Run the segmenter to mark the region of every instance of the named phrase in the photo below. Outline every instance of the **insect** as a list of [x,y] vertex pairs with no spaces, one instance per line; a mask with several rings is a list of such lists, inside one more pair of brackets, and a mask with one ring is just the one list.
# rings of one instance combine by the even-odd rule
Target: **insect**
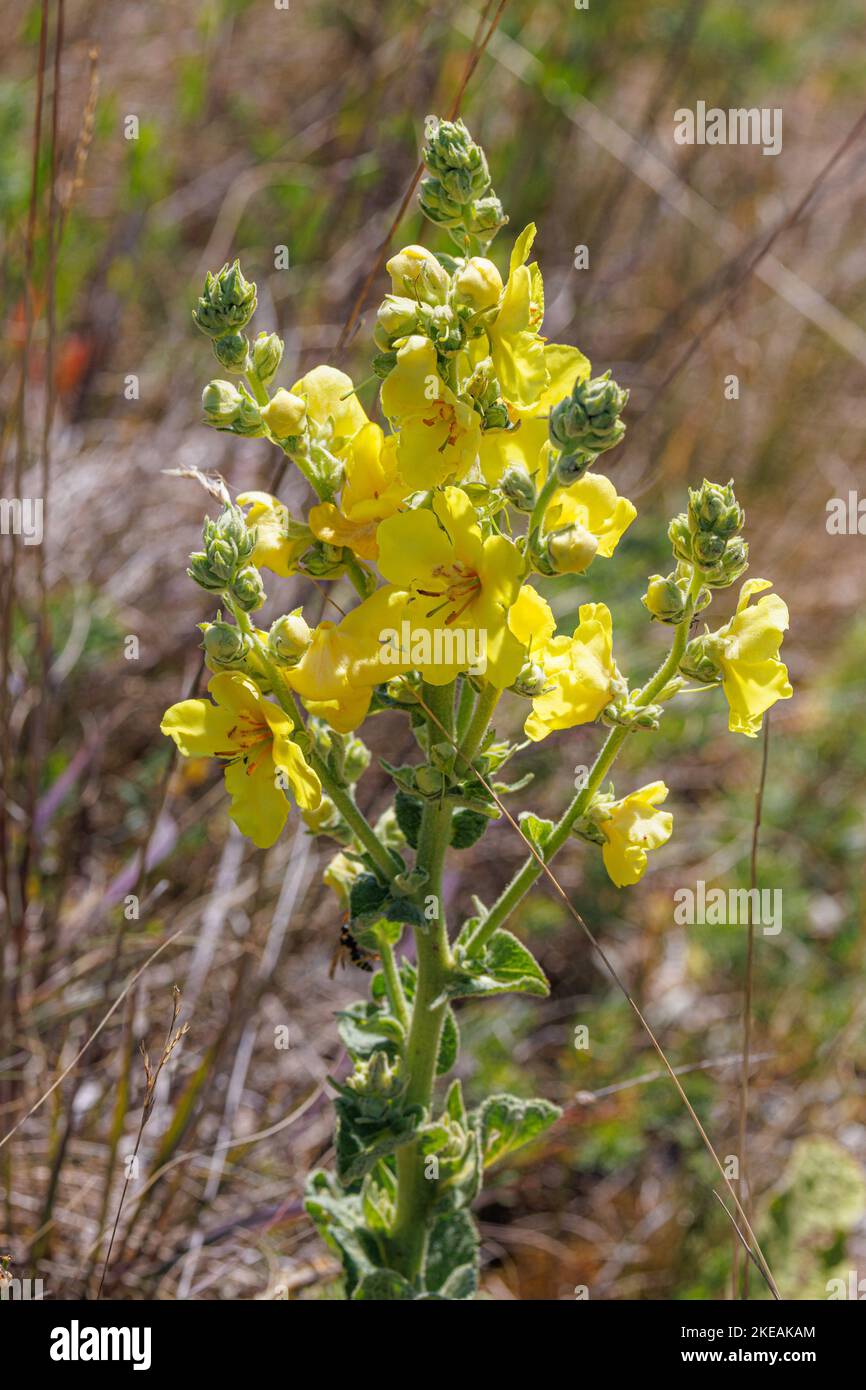
[[345,966],[348,960],[359,969],[371,973],[373,969],[373,961],[378,958],[374,953],[364,950],[358,943],[349,928],[347,918],[344,918],[340,931],[339,938],[331,959],[329,970],[329,978],[333,978],[338,964]]

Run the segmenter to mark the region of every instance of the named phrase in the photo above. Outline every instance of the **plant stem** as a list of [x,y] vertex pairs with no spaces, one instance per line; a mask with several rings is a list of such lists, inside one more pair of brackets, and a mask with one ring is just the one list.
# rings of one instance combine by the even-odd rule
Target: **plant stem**
[[409,1026],[410,1016],[407,1002],[397,967],[395,954],[390,942],[377,932],[378,947],[387,996],[394,1015],[407,1030]]
[[[588,808],[603,778],[613,763],[629,732],[627,728],[618,726],[610,732],[595,761],[586,782],[567,808],[546,841],[541,857],[547,865],[567,840],[575,823]],[[515,874],[487,915],[468,938],[464,946],[468,952],[478,951],[504,923],[543,871],[542,863],[534,855],[529,857]],[[649,705],[676,673],[687,643],[696,598],[701,586],[699,573],[694,572],[683,621],[677,625],[670,652],[657,671],[635,697],[634,704],[642,706]]]
[[478,695],[475,708],[460,746],[461,757],[458,761],[457,771],[459,775],[463,769],[463,765],[470,763],[480,747],[488,728],[494,711],[502,692],[491,684],[486,684]]
[[[426,1112],[431,1105],[440,1037],[447,1005],[441,998],[446,973],[451,963],[445,916],[442,906],[442,873],[451,830],[452,809],[447,799],[425,801],[419,835],[417,864],[429,874],[423,889],[427,897],[435,896],[438,916],[425,927],[416,929],[417,975],[410,1030],[404,1055],[404,1065],[407,1078],[406,1103],[420,1105]],[[398,1189],[396,1214],[390,1242],[392,1266],[410,1280],[417,1280],[422,1268],[427,1246],[429,1205],[436,1186],[426,1178],[418,1140],[400,1148],[396,1156]],[[454,721],[454,684],[444,687],[424,686],[424,701],[450,735]],[[431,743],[441,731],[428,716],[428,731]]]
[[260,407],[265,406],[269,403],[269,396],[256,371],[251,366],[246,373],[246,378],[252,394],[257,403]]

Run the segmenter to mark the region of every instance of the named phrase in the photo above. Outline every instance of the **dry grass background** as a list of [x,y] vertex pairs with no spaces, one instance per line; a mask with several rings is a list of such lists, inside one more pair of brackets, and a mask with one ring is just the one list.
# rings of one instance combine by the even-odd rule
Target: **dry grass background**
[[[165,1064],[127,1188],[103,1290],[117,1299],[328,1296],[334,1269],[299,1207],[304,1173],[330,1153],[326,1075],[344,1066],[330,1016],[358,993],[350,972],[327,976],[338,923],[320,880],[324,852],[295,826],[265,855],[230,831],[215,769],[172,762],[157,729],[163,709],[201,677],[194,627],[210,610],[183,573],[208,499],[165,468],[218,469],[236,490],[267,485],[276,464],[265,445],[210,433],[198,424],[198,392],[214,366],[188,315],[204,271],[237,254],[260,290],[256,327],[278,326],[286,341],[285,381],[329,357],[414,169],[424,115],[451,104],[478,14],[463,3],[269,4],[226,0],[122,6],[66,0],[57,146],[60,203],[87,153],[57,254],[57,327],[48,338],[50,161],[42,151],[33,253],[34,317],[22,448],[17,409],[26,313],[25,244],[41,4],[5,10],[3,32],[14,33],[2,95],[3,495],[42,495],[44,410],[51,410],[45,546],[25,550],[2,538],[6,629],[5,898],[0,1134],[20,1126],[0,1152],[0,1247],[53,1298],[96,1294],[147,1092],[138,1039],[158,1061],[179,985],[188,1032]],[[744,274],[763,239],[791,213],[861,115],[863,38],[856,6],[661,4],[575,10],[561,2],[510,0],[463,103],[515,229],[536,218],[551,338],[574,341],[631,389],[630,433],[611,474],[641,511],[618,563],[591,583],[612,605],[632,670],[650,669],[658,640],[636,612],[644,575],[664,564],[664,522],[699,477],[737,478],[756,565],[791,603],[794,624],[786,646],[797,697],[774,713],[761,871],[763,884],[785,888],[785,931],[758,944],[751,1157],[757,1206],[786,1296],[803,1296],[817,1276],[803,1251],[826,1249],[825,1268],[866,1266],[866,1226],[838,1194],[866,1164],[862,909],[864,538],[827,535],[825,502],[860,485],[866,403],[866,136],[857,140],[751,275]],[[724,1296],[731,1231],[711,1193],[712,1175],[642,1037],[557,906],[539,887],[519,918],[553,983],[552,999],[464,1009],[461,1072],[474,1096],[509,1084],[562,1101],[567,1114],[546,1141],[492,1179],[481,1203],[486,1291],[494,1298],[572,1297],[577,1283],[599,1298]],[[743,935],[713,941],[671,926],[673,889],[696,882],[745,883],[760,748],[726,736],[719,707],[690,711],[627,759],[621,779],[663,771],[672,791],[676,836],[639,889],[615,895],[575,847],[557,871],[650,1014],[722,1154],[735,1146]],[[673,110],[696,102],[783,107],[784,152],[673,145]],[[471,889],[490,899],[522,850],[503,824],[461,860],[448,885],[456,917]],[[793,1158],[817,1136],[831,1137],[829,1214],[817,1228],[789,1220]],[[581,729],[533,755],[538,780],[522,804],[548,810],[563,803],[573,766],[590,760],[598,733]],[[338,363],[363,377],[371,308]],[[395,762],[403,729],[383,716],[369,742]],[[292,583],[273,592],[273,608],[323,599]],[[381,809],[386,786],[374,763],[361,795]],[[138,979],[77,1064],[74,1058],[137,971]],[[589,1056],[570,1045],[576,1022],[590,1025]],[[587,593],[578,587],[558,600],[565,620]],[[288,244],[292,269],[273,271],[273,247]],[[301,480],[287,476],[280,495],[301,505]],[[574,270],[574,247],[589,245],[590,270]],[[126,115],[140,117],[140,139],[123,140]],[[398,239],[423,234],[412,208]],[[127,375],[139,377],[140,399],[123,398]],[[723,396],[728,374],[740,377],[739,400]],[[141,897],[138,919],[123,915],[131,893]],[[49,49],[45,133],[54,89]],[[25,1112],[70,1068],[32,1117]]]

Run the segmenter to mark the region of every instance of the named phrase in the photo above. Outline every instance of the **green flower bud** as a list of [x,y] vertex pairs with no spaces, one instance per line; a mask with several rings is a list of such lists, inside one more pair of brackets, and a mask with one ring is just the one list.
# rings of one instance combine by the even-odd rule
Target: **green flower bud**
[[333,578],[342,573],[345,566],[345,562],[342,548],[333,546],[325,542],[318,541],[305,552],[299,560],[299,568],[304,572],[315,578]]
[[542,695],[549,685],[542,667],[528,659],[524,664],[516,680],[510,688],[516,694],[528,699],[534,699]]
[[718,647],[716,638],[712,634],[706,633],[689,641],[679,665],[679,671],[684,675],[703,684],[713,685],[718,684],[722,677],[722,671],[717,659]]
[[204,551],[191,553],[187,575],[208,592],[220,593],[226,589],[226,581],[212,570],[208,562],[208,557]]
[[424,215],[434,224],[448,228],[462,226],[465,212],[465,205],[451,196],[441,182],[435,178],[430,177],[422,179],[419,190],[419,205]]
[[234,669],[245,666],[247,654],[247,642],[237,627],[219,620],[213,623],[201,624],[205,657],[210,669]]
[[609,727],[621,727],[631,729],[657,730],[663,712],[661,707],[657,705],[637,706],[627,699],[609,703],[602,712],[602,721]]
[[486,242],[491,241],[498,231],[508,223],[509,219],[505,213],[500,199],[494,194],[474,200],[465,216],[465,224],[467,231]]
[[473,141],[468,130],[462,120],[442,121],[435,117],[429,117],[425,125],[427,141],[423,153],[424,165],[440,183],[451,198],[463,204],[483,196],[489,189],[490,177],[486,158],[481,147]]
[[449,305],[438,305],[422,312],[427,334],[440,350],[446,352],[457,352],[463,344],[464,338],[462,325]]
[[206,422],[219,430],[232,432],[248,437],[259,437],[265,433],[259,407],[245,389],[238,389],[229,382],[217,379],[208,383],[202,394],[202,403]]
[[712,569],[702,569],[702,576],[711,588],[723,588],[728,587],[738,580],[748,567],[749,546],[739,535],[728,542],[723,555]]
[[245,334],[239,333],[233,333],[214,340],[212,346],[214,353],[221,365],[227,370],[240,375],[246,371],[249,365],[249,342]]
[[377,310],[377,325],[374,331],[374,339],[377,345],[384,350],[390,349],[393,343],[416,332],[419,325],[419,304],[406,296],[387,294]]
[[666,624],[676,624],[682,621],[685,616],[688,596],[689,583],[688,579],[678,580],[674,574],[664,577],[657,574],[650,577],[647,589],[642,601],[653,619]]
[[603,376],[586,381],[577,381],[570,396],[563,399],[551,411],[549,419],[549,434],[552,444],[564,454],[593,453],[597,454],[620,444],[625,432],[625,424],[619,417],[627,402],[629,393],[612,380],[608,371]]
[[215,378],[207,384],[202,393],[202,406],[207,422],[217,428],[229,429],[241,407],[242,398],[239,390],[230,382]]
[[268,637],[269,650],[274,659],[282,665],[295,666],[309,646],[312,636],[310,629],[302,614],[302,610],[299,606],[289,614],[278,618],[271,626]]
[[536,499],[536,488],[533,480],[526,469],[521,464],[513,463],[507,466],[499,485],[500,490],[512,506],[519,511],[529,513],[533,510]]
[[686,513],[680,513],[671,520],[668,530],[668,536],[671,542],[675,558],[684,563],[689,564],[693,563],[692,537]]
[[263,385],[268,385],[275,375],[280,365],[284,350],[284,343],[275,332],[268,334],[262,332],[257,337],[252,347],[252,363],[253,369]]
[[568,487],[583,477],[597,457],[595,453],[574,452],[576,453],[562,453],[558,457],[555,465],[558,483],[563,487]]
[[245,280],[238,261],[230,266],[226,263],[216,275],[207,272],[204,291],[193,313],[195,324],[208,336],[217,339],[246,326],[255,311],[256,305],[256,285]]
[[708,532],[725,539],[733,536],[744,525],[745,515],[736,499],[732,481],[724,486],[710,482],[705,479],[699,489],[689,489],[689,501],[688,518],[692,532]]
[[256,533],[247,527],[243,512],[237,507],[226,507],[216,521],[206,518],[203,529],[204,552],[207,565],[212,574],[222,581],[224,586],[230,583],[237,572],[249,559],[255,547]]
[[261,409],[261,418],[274,438],[282,440],[297,436],[302,430],[307,408],[305,400],[283,388],[279,388],[266,406]]
[[571,573],[579,574],[586,570],[596,555],[598,548],[598,539],[579,523],[573,523],[549,533],[546,547],[547,557],[554,573],[560,574]]
[[243,568],[237,573],[231,588],[232,595],[240,608],[246,612],[252,612],[262,607],[266,599],[262,578],[257,568],[250,565]]
[[354,784],[366,770],[372,760],[370,751],[361,739],[354,734],[347,737],[344,752],[344,763],[343,772],[346,783]]

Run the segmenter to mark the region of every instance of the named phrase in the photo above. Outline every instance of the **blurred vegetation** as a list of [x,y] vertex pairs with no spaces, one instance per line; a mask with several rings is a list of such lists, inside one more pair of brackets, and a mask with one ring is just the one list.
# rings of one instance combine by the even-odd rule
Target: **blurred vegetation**
[[[330,1142],[323,1078],[340,1066],[330,1014],[354,996],[351,978],[326,973],[339,925],[310,843],[300,833],[261,856],[229,834],[218,779],[202,764],[173,769],[157,730],[162,709],[196,678],[195,625],[207,612],[182,570],[207,501],[196,485],[161,471],[191,465],[222,472],[233,489],[267,486],[275,464],[262,443],[219,440],[198,426],[198,393],[213,367],[189,317],[204,271],[236,255],[259,285],[259,325],[286,336],[285,382],[335,353],[338,336],[415,168],[424,116],[454,99],[476,23],[472,5],[379,0],[272,7],[239,0],[123,6],[68,0],[62,72],[59,197],[65,221],[58,263],[51,496],[46,515],[47,659],[41,659],[37,558],[19,560],[8,715],[20,762],[10,836],[28,903],[16,1017],[5,1038],[0,1115],[4,1132],[71,1062],[126,980],[170,932],[180,932],[50,1099],[0,1152],[0,1246],[56,1296],[96,1287],[142,1103],[137,1038],[163,1036],[175,979],[188,1000],[191,1031],[165,1071],[105,1288],[115,1298],[327,1295],[334,1272],[299,1210],[300,1181]],[[504,262],[513,232],[536,219],[550,338],[574,342],[631,389],[630,432],[609,471],[640,511],[612,566],[600,561],[556,606],[563,627],[590,596],[613,607],[619,665],[637,677],[653,668],[662,640],[638,601],[647,574],[666,567],[665,523],[700,477],[736,478],[756,573],[772,578],[793,612],[785,650],[797,694],[773,713],[759,863],[759,884],[783,891],[783,932],[756,938],[750,1149],[754,1211],[784,1297],[824,1297],[827,1279],[866,1267],[864,919],[863,537],[827,535],[824,508],[862,477],[866,356],[866,140],[855,144],[768,256],[792,274],[738,283],[757,245],[802,196],[860,115],[864,45],[860,6],[665,0],[576,9],[554,0],[511,0],[468,88],[462,114],[484,147],[512,224],[495,249]],[[460,1009],[469,1100],[501,1088],[559,1100],[567,1114],[547,1140],[495,1171],[481,1207],[487,1292],[493,1298],[571,1298],[577,1284],[606,1299],[726,1297],[733,1238],[704,1148],[635,1020],[556,898],[537,888],[516,921],[552,979],[551,999]],[[673,925],[673,891],[696,883],[747,888],[760,743],[727,737],[720,699],[706,694],[673,706],[657,735],[635,738],[615,770],[618,788],[666,776],[675,834],[639,887],[617,893],[594,856],[575,844],[558,875],[647,1013],[721,1155],[735,1152],[745,931]],[[0,86],[4,461],[10,469],[24,316],[25,255],[40,5],[6,9],[10,67]],[[696,103],[782,108],[784,150],[674,145],[673,111]],[[591,763],[599,731],[585,728],[522,755],[536,775],[526,801],[542,814],[562,806],[578,766]],[[460,908],[473,890],[489,901],[522,854],[514,832],[500,824],[469,854],[450,890]],[[32,345],[28,469],[35,468],[49,357],[42,292]],[[42,150],[33,283],[45,284],[48,147]],[[27,849],[27,787],[36,749],[38,837]],[[374,748],[396,761],[397,728],[383,715]],[[413,206],[396,236],[403,245],[424,235]],[[124,916],[125,895],[143,890],[141,920]],[[292,1047],[275,1051],[273,1029],[288,1022]],[[364,356],[352,343],[337,362],[351,372]],[[366,794],[375,811],[384,788],[371,770]],[[357,336],[366,342],[381,275]],[[289,247],[290,270],[273,269],[278,245]],[[127,634],[141,642],[137,661],[123,654]],[[589,247],[589,269],[573,267],[578,245]],[[136,859],[150,842],[147,877]]]

